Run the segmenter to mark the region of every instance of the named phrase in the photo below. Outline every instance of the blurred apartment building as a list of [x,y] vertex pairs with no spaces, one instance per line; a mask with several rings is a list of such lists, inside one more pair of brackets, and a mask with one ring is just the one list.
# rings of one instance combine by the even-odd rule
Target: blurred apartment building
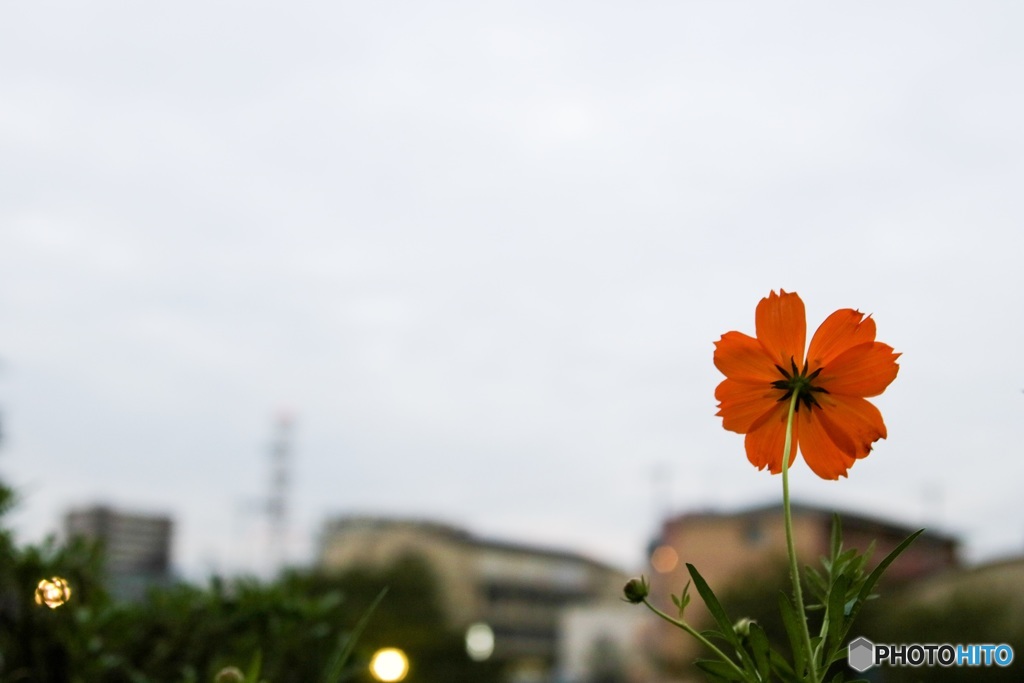
[[66,538],[81,537],[100,542],[103,549],[105,582],[112,596],[120,600],[140,600],[150,586],[163,585],[170,581],[170,559],[173,524],[169,516],[120,512],[106,506],[99,505],[68,512],[65,517],[65,534]]
[[1021,624],[1019,615],[1024,614],[1024,555],[1000,559],[969,567],[939,573],[916,582],[909,586],[904,598],[922,604],[932,605],[946,601],[954,601],[966,595],[994,601],[1011,611],[1015,622]]
[[572,552],[480,538],[456,527],[432,522],[371,517],[342,517],[326,523],[321,540],[319,566],[329,571],[361,566],[385,566],[408,554],[418,555],[434,570],[450,626],[461,631],[475,624],[486,624],[493,633],[493,657],[504,663],[513,681],[547,681],[553,678],[558,652],[559,622],[567,607],[618,601],[627,576],[614,568]]
[[[652,603],[672,614],[671,594],[679,594],[690,579],[686,564],[693,564],[720,598],[731,590],[742,586],[761,585],[767,590],[776,590],[774,582],[781,580],[780,586],[788,585],[786,542],[782,505],[770,505],[732,513],[696,512],[668,518],[649,548],[649,571]],[[959,569],[958,543],[954,538],[927,531],[914,541],[886,571],[883,580],[891,585],[906,584]],[[869,566],[873,567],[917,529],[870,516],[842,513],[841,518],[844,547],[865,551],[872,542],[875,546]],[[821,568],[819,558],[829,555],[833,518],[833,511],[811,506],[792,505],[794,541],[800,565]],[[692,642],[678,637],[678,632],[658,624],[657,633],[651,635],[663,657],[690,662],[697,653]],[[695,596],[687,610],[687,619],[701,628],[707,616],[699,599]]]
[[560,627],[558,676],[556,680],[561,683],[660,683],[665,680],[658,670],[657,662],[650,658],[646,636],[650,631],[649,627],[657,619],[644,607],[619,600],[614,602],[573,606],[564,611]]
[[[724,585],[752,574],[764,575],[773,562],[786,562],[786,542],[782,505],[771,505],[732,513],[702,512],[684,514],[664,520],[659,537],[652,544],[650,559],[654,582],[671,585],[684,584],[689,577],[684,563],[694,564],[711,585]],[[952,538],[927,531],[913,543],[886,572],[886,580],[896,582],[924,577],[959,565],[957,541]],[[877,518],[845,513],[841,516],[844,547],[864,550],[875,542],[874,558],[877,563],[917,529]],[[792,512],[796,551],[801,564],[818,566],[818,558],[829,553],[833,515],[833,511],[811,506],[793,505]]]

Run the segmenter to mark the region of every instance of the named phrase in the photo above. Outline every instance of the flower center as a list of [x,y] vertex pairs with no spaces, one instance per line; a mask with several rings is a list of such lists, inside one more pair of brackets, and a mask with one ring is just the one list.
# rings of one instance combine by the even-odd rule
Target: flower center
[[812,384],[823,368],[819,368],[808,374],[808,365],[806,361],[801,372],[795,364],[795,360],[791,357],[791,372],[779,365],[774,365],[784,378],[773,382],[772,387],[785,392],[777,401],[785,401],[790,399],[795,393],[797,398],[796,408],[798,412],[802,402],[809,410],[814,406],[820,407],[814,393],[830,393],[825,389]]

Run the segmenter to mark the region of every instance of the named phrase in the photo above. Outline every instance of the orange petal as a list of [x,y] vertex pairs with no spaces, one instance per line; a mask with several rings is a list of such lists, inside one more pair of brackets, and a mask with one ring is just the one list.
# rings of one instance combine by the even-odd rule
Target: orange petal
[[779,397],[783,395],[783,391],[770,387],[767,383],[752,384],[740,382],[727,378],[716,387],[715,396],[720,402],[718,416],[723,417],[723,427],[729,431],[744,434],[755,428],[776,409]]
[[812,370],[827,364],[842,352],[856,345],[874,341],[876,330],[874,320],[853,309],[842,309],[833,313],[818,327],[811,340],[808,353],[808,362]]
[[[783,450],[785,446],[786,423],[788,411],[788,403],[780,402],[777,406],[761,424],[747,434],[745,438],[745,446],[748,460],[759,469],[769,468],[772,474],[776,474],[781,472]],[[790,467],[796,455],[798,438],[798,426],[794,421],[794,430],[790,453]]]
[[800,429],[800,450],[809,467],[822,479],[835,480],[845,475],[855,460],[853,455],[842,450],[830,437],[819,418],[821,411],[820,407],[809,410],[798,411],[798,421]]
[[775,363],[789,370],[792,359],[798,367],[802,367],[806,337],[806,320],[804,304],[798,295],[780,290],[779,296],[772,291],[769,296],[761,300],[756,309],[755,320],[757,337]]
[[872,404],[863,398],[830,394],[821,394],[818,398],[821,405],[820,420],[827,434],[841,449],[857,458],[863,458],[871,452],[873,443],[887,436],[887,431],[880,411]]
[[736,380],[765,385],[782,377],[774,366],[776,362],[756,339],[739,332],[733,331],[725,333],[715,345],[714,364],[726,377]]
[[901,355],[894,352],[891,346],[877,342],[871,342],[852,347],[841,353],[825,366],[815,384],[833,394],[852,396],[869,397],[881,394],[897,375],[899,367],[895,360]]

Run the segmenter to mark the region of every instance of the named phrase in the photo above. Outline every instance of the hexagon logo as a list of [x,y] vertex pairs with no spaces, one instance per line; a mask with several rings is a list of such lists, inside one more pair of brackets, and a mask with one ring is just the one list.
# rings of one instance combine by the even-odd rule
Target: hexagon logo
[[859,637],[848,644],[848,666],[859,673],[865,671],[874,665],[874,644],[870,641],[863,637]]

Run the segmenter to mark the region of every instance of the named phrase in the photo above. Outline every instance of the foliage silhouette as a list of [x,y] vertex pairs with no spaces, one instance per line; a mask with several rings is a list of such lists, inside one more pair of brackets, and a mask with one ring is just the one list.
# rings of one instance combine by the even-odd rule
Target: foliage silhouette
[[[387,645],[402,647],[409,655],[418,683],[486,683],[499,680],[500,664],[471,662],[465,652],[461,634],[448,628],[437,585],[424,561],[408,556],[387,567],[358,569],[334,574],[293,570],[268,583],[249,578],[228,580],[216,577],[203,587],[183,583],[151,590],[140,603],[116,603],[104,587],[102,550],[95,544],[76,539],[63,546],[51,538],[37,546],[17,547],[2,518],[14,503],[14,493],[0,481],[0,683],[208,683],[226,666],[259,672],[259,679],[268,683],[325,683],[370,681],[366,666],[374,649]],[[69,602],[52,610],[35,603],[34,594],[38,580],[58,575],[68,580],[73,591]],[[385,588],[391,589],[371,617],[365,618]],[[354,644],[349,637],[362,626],[366,626]]]

